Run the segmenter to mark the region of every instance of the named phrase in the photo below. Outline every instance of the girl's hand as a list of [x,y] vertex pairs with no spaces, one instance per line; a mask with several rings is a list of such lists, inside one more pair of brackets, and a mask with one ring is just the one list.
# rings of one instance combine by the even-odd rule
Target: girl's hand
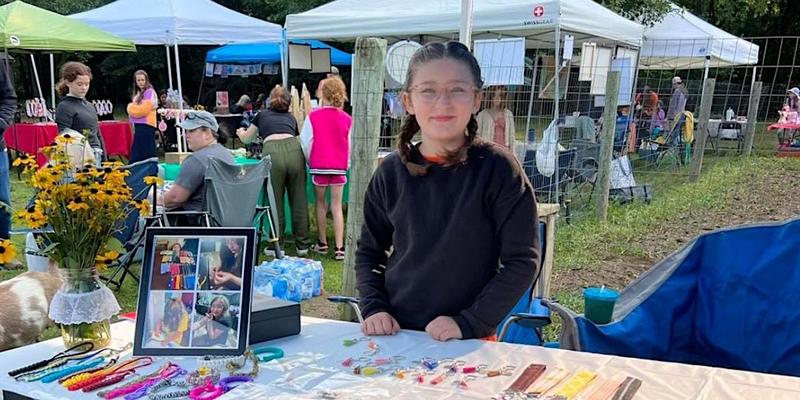
[[232,274],[228,272],[220,271],[216,271],[214,277],[214,281],[215,285],[223,285],[235,278],[235,275]]
[[432,321],[426,326],[425,331],[434,339],[440,341],[445,341],[453,339],[462,339],[462,333],[458,325],[452,317],[444,316],[439,316]]
[[363,334],[367,336],[382,335],[394,335],[401,329],[398,323],[388,312],[378,312],[365,319],[361,327]]

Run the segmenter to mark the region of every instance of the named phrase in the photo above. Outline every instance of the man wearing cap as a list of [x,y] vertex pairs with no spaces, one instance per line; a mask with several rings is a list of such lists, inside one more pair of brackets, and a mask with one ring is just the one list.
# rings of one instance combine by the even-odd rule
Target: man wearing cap
[[184,130],[187,144],[192,153],[182,162],[179,174],[173,186],[163,197],[164,206],[169,210],[202,211],[203,203],[205,172],[211,158],[217,158],[234,165],[232,153],[218,142],[218,124],[214,116],[206,111],[190,111],[182,122],[178,126]]
[[340,74],[339,69],[335,66],[331,66],[331,71],[327,74],[326,78],[330,78],[334,76],[339,76]]
[[688,92],[684,86],[680,76],[675,76],[672,80],[673,93],[671,97],[666,117],[669,122],[669,126],[673,127],[676,121],[685,110]]

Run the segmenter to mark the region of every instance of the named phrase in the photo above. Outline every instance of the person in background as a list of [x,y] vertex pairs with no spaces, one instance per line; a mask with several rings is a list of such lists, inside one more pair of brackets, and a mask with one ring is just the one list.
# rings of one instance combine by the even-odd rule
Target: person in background
[[98,160],[105,160],[105,147],[99,131],[98,117],[95,107],[85,98],[90,86],[92,77],[91,68],[79,62],[66,62],[61,69],[60,80],[57,85],[56,90],[62,98],[56,109],[55,118],[59,131],[70,129],[85,135]]
[[[176,122],[174,118],[167,118],[162,114],[157,114],[157,117],[161,140],[162,146],[164,151],[177,151],[177,132],[175,126]],[[159,93],[159,106],[165,109],[172,109],[176,108],[174,103],[170,101],[167,94],[167,90],[161,90]]]
[[[8,152],[3,135],[7,128],[14,123],[14,118],[17,108],[17,96],[10,78],[7,60],[2,60],[0,63],[0,202],[7,204],[11,204],[10,182],[9,167],[10,169]],[[9,211],[5,208],[0,208],[0,239],[5,240],[10,239],[10,233],[11,219]],[[4,268],[19,267],[21,264],[15,260],[3,266]]]
[[800,89],[796,87],[787,90],[787,97],[784,104],[788,106],[790,112],[796,112],[800,113]]
[[156,110],[158,107],[158,100],[157,95],[150,82],[148,74],[143,70],[137,70],[134,74],[134,94],[131,101],[126,108],[129,115],[129,121],[134,125],[134,136],[129,159],[129,163],[145,160],[156,156],[156,148],[155,135],[157,127],[156,120]]
[[[259,112],[251,126],[247,129],[241,128],[236,133],[245,145],[258,140],[263,141],[262,155],[271,157],[272,166],[270,178],[276,199],[282,199],[288,194],[291,209],[293,233],[295,237],[298,257],[307,255],[310,247],[308,238],[309,216],[306,193],[306,180],[305,159],[300,141],[297,120],[289,111],[291,100],[290,92],[281,86],[276,86],[270,93],[267,109]],[[285,222],[283,207],[279,206],[280,233],[285,231]],[[275,254],[268,251],[269,255]]]
[[[203,211],[204,185],[205,172],[211,158],[216,158],[231,164],[236,163],[230,151],[218,142],[219,136],[218,132],[219,126],[214,116],[206,111],[196,111],[192,110],[187,113],[186,117],[178,126],[184,130],[187,144],[192,153],[181,163],[180,171],[176,180],[172,187],[163,197],[163,204],[169,211]],[[195,225],[196,221],[183,219],[176,224],[180,225]]]
[[[540,260],[537,208],[533,189],[518,160],[501,146],[477,139],[477,122],[474,115],[480,107],[482,82],[479,64],[465,45],[453,41],[428,43],[415,52],[409,63],[403,102],[408,113],[400,130],[398,150],[385,158],[371,178],[364,199],[364,222],[355,257],[356,284],[363,318],[362,331],[364,335],[392,335],[403,329],[423,330],[436,340],[487,338],[495,334],[496,328],[535,280]],[[422,138],[419,143],[412,140],[418,133]]]
[[681,78],[679,76],[675,76],[672,80],[673,93],[672,94],[666,116],[666,118],[669,123],[669,128],[671,129],[684,111],[686,106],[688,93]]
[[328,206],[325,199],[327,190],[330,187],[331,199],[330,208],[333,219],[335,246],[334,259],[343,260],[345,255],[344,242],[344,219],[342,203],[344,187],[347,181],[346,175],[350,164],[350,130],[353,122],[349,114],[341,110],[347,97],[345,84],[337,75],[321,81],[317,95],[323,107],[313,110],[307,117],[301,133],[301,142],[309,167],[315,191],[318,234],[317,244],[313,247],[316,252],[323,254],[328,252],[327,231],[327,216]]
[[515,126],[513,113],[507,109],[507,91],[504,86],[499,85],[489,87],[486,92],[486,108],[477,115],[478,131],[479,137],[485,141],[493,142],[502,146],[508,149],[514,153],[516,140],[515,135]]
[[658,101],[655,108],[652,113],[650,124],[650,137],[653,138],[658,137],[662,133],[664,129],[665,119],[665,112],[663,109],[663,105],[662,101]]
[[339,69],[335,66],[331,66],[331,70],[328,74],[327,72],[326,78],[330,78],[335,76],[339,76],[340,74]]

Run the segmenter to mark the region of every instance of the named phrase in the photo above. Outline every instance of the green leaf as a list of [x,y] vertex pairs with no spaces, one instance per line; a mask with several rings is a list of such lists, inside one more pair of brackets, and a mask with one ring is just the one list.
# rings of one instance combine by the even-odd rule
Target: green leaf
[[113,237],[112,237],[106,242],[105,247],[106,251],[115,251],[119,253],[121,255],[126,253],[127,252],[124,246],[124,244],[117,239]]

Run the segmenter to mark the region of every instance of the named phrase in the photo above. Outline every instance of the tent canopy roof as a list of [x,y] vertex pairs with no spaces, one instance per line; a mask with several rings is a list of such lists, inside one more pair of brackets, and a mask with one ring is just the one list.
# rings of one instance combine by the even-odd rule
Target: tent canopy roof
[[645,38],[641,53],[641,68],[652,69],[684,69],[705,68],[705,57],[710,57],[709,66],[714,67],[722,67],[736,65],[753,65],[758,63],[759,46],[735,36],[709,23],[687,11],[673,4],[673,9],[661,22],[652,27],[645,30]]
[[39,8],[20,1],[15,1],[0,7],[0,39],[3,43],[3,47],[8,49],[52,51],[135,51],[135,45],[131,42],[86,24],[44,9]]
[[130,40],[140,45],[170,45],[174,44],[187,45],[222,45],[235,42],[278,41],[282,40],[282,29],[279,25],[257,19],[237,12],[209,0],[117,0],[103,7],[72,15],[71,17]]
[[[440,36],[450,38],[458,34],[460,24],[461,0],[408,0],[400,2],[393,0],[337,0],[303,13],[288,15],[286,21],[287,34],[289,38],[316,38],[322,40],[352,40],[357,37],[370,36],[404,39],[424,35]],[[554,40],[550,34],[558,24],[563,31],[575,34],[577,42],[590,38],[601,38],[638,47],[642,40],[644,27],[617,14],[590,0],[545,0],[537,3],[527,0],[479,0],[474,3],[473,28],[473,38],[507,36],[526,37],[528,48],[543,47],[552,49]]]
[[[256,63],[273,64],[281,62],[281,52],[280,43],[274,42],[257,42],[255,43],[239,43],[226,45],[212,50],[207,53],[206,62],[215,63],[226,63],[239,64]],[[291,40],[291,43],[302,44],[309,44],[313,49],[322,48],[331,48],[331,64],[336,65],[351,65],[351,54],[345,52],[330,46],[318,40]]]

